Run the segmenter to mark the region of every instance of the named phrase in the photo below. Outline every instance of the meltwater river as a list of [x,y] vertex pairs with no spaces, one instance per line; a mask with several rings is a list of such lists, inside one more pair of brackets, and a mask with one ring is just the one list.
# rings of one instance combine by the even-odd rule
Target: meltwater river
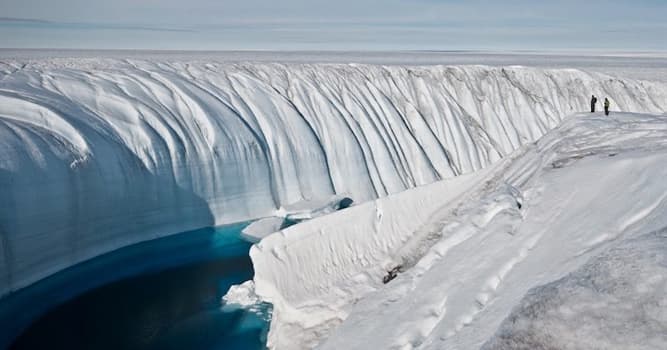
[[187,232],[126,247],[79,264],[12,294],[0,300],[0,349],[240,349],[249,350],[265,348],[265,340],[270,318],[270,305],[264,305],[253,310],[221,308],[221,298],[231,286],[253,278],[253,272],[248,253],[251,244],[241,239],[239,233],[246,223]]

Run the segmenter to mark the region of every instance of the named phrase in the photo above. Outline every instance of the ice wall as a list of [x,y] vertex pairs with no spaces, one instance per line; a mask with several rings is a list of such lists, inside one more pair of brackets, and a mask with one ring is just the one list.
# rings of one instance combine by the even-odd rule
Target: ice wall
[[624,80],[573,70],[544,70],[527,68],[453,67],[437,66],[417,67],[305,64],[232,64],[104,59],[44,60],[25,62],[6,62],[0,65],[0,270],[0,295],[85,259],[128,244],[186,230],[270,215],[282,205],[343,192],[359,202],[482,168],[526,142],[533,141],[571,113],[588,109],[589,94],[611,97],[614,108],[643,112],[665,112],[667,97],[665,84]]

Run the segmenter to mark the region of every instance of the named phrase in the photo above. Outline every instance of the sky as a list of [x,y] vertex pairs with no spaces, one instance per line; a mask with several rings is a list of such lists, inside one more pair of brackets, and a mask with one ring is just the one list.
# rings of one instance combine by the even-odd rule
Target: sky
[[0,47],[9,48],[138,49],[175,50],[566,50],[667,51],[667,0],[565,0],[561,1],[523,0],[313,0],[0,0]]

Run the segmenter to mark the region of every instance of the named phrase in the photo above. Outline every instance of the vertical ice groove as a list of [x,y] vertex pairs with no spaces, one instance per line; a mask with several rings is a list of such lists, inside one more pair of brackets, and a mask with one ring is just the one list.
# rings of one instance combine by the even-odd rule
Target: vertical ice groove
[[[332,90],[337,86],[321,86],[319,91],[322,93],[322,97],[329,103],[319,105],[315,103],[316,99],[311,92],[304,92],[304,95],[308,98],[308,102],[303,105],[310,105],[312,110],[319,110],[322,112],[311,114],[315,116],[327,111],[321,111],[326,106],[331,106],[334,110],[330,112],[332,117],[339,117],[337,118],[315,118],[322,122],[325,127],[323,131],[323,135],[327,135],[331,142],[330,150],[328,154],[333,153],[339,160],[340,156],[339,151],[335,152],[338,138],[344,135],[331,133],[325,126],[335,127],[331,123],[330,119],[341,120],[337,123],[344,125],[344,129],[337,128],[337,131],[348,131],[353,138],[353,142],[347,142],[343,148],[344,150],[343,157],[353,151],[355,155],[358,151],[364,159],[361,159],[363,167],[365,181],[368,185],[367,188],[373,192],[369,193],[371,198],[380,196],[382,194],[378,190],[379,185],[374,179],[376,178],[370,168],[374,163],[372,154],[369,150],[370,147],[365,135],[358,125],[352,118],[349,111],[345,107],[342,97],[342,90],[336,91]],[[340,175],[350,171],[344,164],[350,160],[346,157],[337,162],[335,176],[339,178],[336,188],[344,188],[343,192],[360,193],[356,188],[353,190],[347,178]],[[329,115],[329,113],[324,113],[324,115]],[[361,199],[367,199],[363,197]]]
[[[43,59],[0,64],[0,221],[4,260],[0,268],[1,295],[84,259],[138,241],[195,228],[272,215],[278,207],[298,200],[345,193],[359,203],[442,179],[479,170],[527,142],[535,140],[570,114],[587,110],[590,93],[609,96],[615,106],[627,111],[663,113],[667,110],[667,89],[664,83],[614,78],[597,73],[517,67],[453,66],[392,66],[329,64],[226,63],[193,61],[160,61],[107,59],[66,61]],[[38,252],[48,247],[50,253],[40,259]]]
[[[317,133],[312,123],[292,100],[287,96],[281,93],[279,89],[269,84],[270,87],[273,88],[276,93],[283,98],[303,121],[307,128],[307,129],[312,135],[316,141],[316,146],[320,152],[324,160],[324,166],[326,174],[328,174],[329,178],[329,188],[332,192],[335,192],[335,185],[333,180],[331,176],[331,171],[328,158],[327,153],[322,142],[322,133]],[[289,80],[289,76],[287,79]]]

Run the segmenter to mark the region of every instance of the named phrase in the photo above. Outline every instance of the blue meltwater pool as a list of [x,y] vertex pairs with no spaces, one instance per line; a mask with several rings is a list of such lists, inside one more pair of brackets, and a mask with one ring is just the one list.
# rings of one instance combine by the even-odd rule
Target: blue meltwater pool
[[0,349],[242,349],[247,350],[264,349],[270,318],[270,305],[261,305],[250,309],[221,307],[221,298],[231,286],[252,279],[253,271],[248,252],[251,244],[241,239],[239,233],[246,223],[191,231],[123,248],[74,266],[0,300],[0,323],[3,329],[0,335]]

